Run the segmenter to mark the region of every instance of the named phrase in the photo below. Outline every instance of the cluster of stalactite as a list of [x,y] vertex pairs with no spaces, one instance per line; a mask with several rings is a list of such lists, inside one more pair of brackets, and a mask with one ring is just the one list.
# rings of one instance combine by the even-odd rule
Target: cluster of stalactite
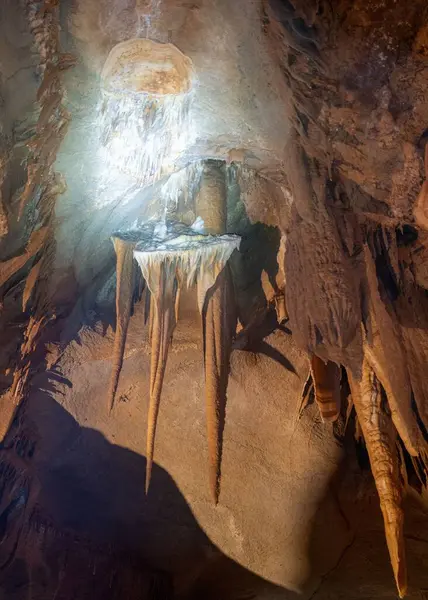
[[[426,183],[424,183],[412,215],[412,197],[423,170],[423,156],[409,140],[417,140],[417,119],[403,121],[402,131],[397,127],[391,106],[372,90],[363,97],[362,86],[374,85],[373,74],[364,79],[364,63],[368,70],[376,63],[375,54],[379,49],[369,45],[369,40],[381,38],[380,29],[386,28],[390,40],[406,37],[406,62],[387,61],[389,82],[406,80],[416,86],[406,97],[408,102],[421,103],[417,75],[427,54],[419,41],[419,28],[423,27],[418,10],[426,12],[425,3],[415,3],[406,15],[406,33],[401,29],[404,6],[384,4],[385,16],[381,19],[367,3],[340,2],[334,8],[327,2],[266,0],[266,29],[273,41],[272,52],[280,62],[289,92],[289,112],[293,125],[287,151],[289,186],[294,202],[290,221],[286,231],[285,272],[293,275],[286,289],[286,300],[293,336],[311,358],[311,379],[304,389],[304,402],[308,399],[312,383],[323,420],[334,420],[340,412],[340,378],[346,369],[356,416],[366,444],[383,514],[387,543],[399,595],[403,598],[407,588],[402,506],[406,477],[405,463],[411,463],[423,487],[427,480],[427,386],[425,372],[428,355],[427,321],[428,299],[415,274],[417,232],[413,223],[425,228]],[[342,56],[340,48],[352,34],[352,15],[354,10],[356,38],[367,28],[365,52],[374,54],[362,64],[357,42],[349,56]],[[364,126],[371,119],[377,119],[376,144],[364,146],[366,137]],[[397,168],[392,181],[378,181],[389,174],[386,167],[396,158]],[[394,124],[394,145],[382,142],[382,134],[387,140],[389,124]],[[377,154],[378,165],[385,164],[385,173],[375,171],[370,153]],[[414,179],[401,175],[403,152],[406,168],[416,173]],[[387,100],[396,92],[384,88],[382,92]],[[395,48],[393,44],[384,50],[393,55]],[[383,198],[392,204],[386,211]],[[376,107],[367,99],[378,98]]]
[[[383,515],[388,548],[400,597],[404,596],[407,588],[404,534],[403,530],[404,516],[402,505],[408,478],[406,462],[410,461],[421,485],[426,485],[428,460],[426,434],[428,424],[425,404],[428,391],[424,372],[428,354],[428,343],[425,332],[427,327],[427,302],[425,290],[418,286],[411,269],[411,251],[396,230],[374,226],[365,230],[366,239],[363,244],[364,274],[362,282],[363,296],[367,301],[365,317],[361,324],[362,361],[344,361],[351,394],[349,399],[355,410],[358,427],[366,444]],[[336,364],[313,354],[311,361],[311,374],[303,392],[303,404],[307,404],[312,387],[323,421],[335,421],[341,412],[341,368]]]
[[[233,251],[239,244],[237,236],[226,239],[219,238],[212,244],[181,248],[151,252],[140,250],[137,242],[114,236],[113,241],[117,257],[117,295],[116,300],[117,320],[114,346],[113,369],[109,394],[109,407],[113,408],[124,354],[127,330],[131,313],[134,282],[133,269],[135,257],[141,269],[147,287],[146,293],[150,299],[149,340],[151,347],[150,382],[150,398],[148,416],[147,442],[146,493],[149,487],[153,462],[156,428],[169,348],[178,318],[180,291],[185,287],[197,286],[198,302],[203,325],[207,428],[210,488],[214,502],[218,502],[219,495],[221,454],[230,353],[236,328],[236,318],[230,273],[227,261]],[[191,243],[198,238],[207,239],[211,236],[190,236]]]

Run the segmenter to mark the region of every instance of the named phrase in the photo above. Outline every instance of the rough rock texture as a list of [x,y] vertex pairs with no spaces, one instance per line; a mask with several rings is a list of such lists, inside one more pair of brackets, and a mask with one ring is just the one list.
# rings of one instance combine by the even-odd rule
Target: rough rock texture
[[[415,280],[410,248],[419,237],[415,224],[422,228],[425,191],[422,147],[425,143],[423,86],[428,74],[421,37],[427,15],[425,3],[414,3],[410,9],[394,2],[338,2],[334,7],[323,2],[288,2],[273,1],[266,4],[270,30],[274,40],[273,49],[284,68],[290,91],[290,107],[294,128],[287,150],[290,168],[288,174],[294,204],[286,232],[285,273],[293,273],[293,283],[286,286],[286,297],[291,327],[299,345],[320,357],[346,366],[351,380],[360,381],[365,393],[359,393],[354,383],[352,387],[356,410],[367,445],[384,515],[389,550],[400,595],[405,593],[405,566],[399,479],[397,472],[389,482],[377,461],[386,463],[375,449],[378,439],[383,439],[388,428],[369,407],[364,365],[367,361],[380,383],[392,422],[391,441],[398,433],[408,460],[413,460],[422,485],[426,484],[426,423],[424,417],[426,396],[422,399],[423,376],[417,366],[426,354],[427,341],[421,316],[428,308],[425,291]],[[384,444],[386,456],[396,452],[394,441]],[[396,86],[406,78],[407,86]]]
[[[289,598],[393,598],[405,592],[407,561],[408,597],[421,599],[428,588],[427,519],[427,260],[426,201],[427,153],[428,10],[425,1],[363,0],[206,0],[189,3],[178,0],[4,0],[0,7],[0,434],[0,598],[113,598],[260,599]],[[203,342],[196,290],[186,292],[168,308],[179,317],[164,377],[151,486],[147,497],[144,490],[151,328],[139,280],[133,290],[128,336],[113,416],[106,407],[107,384],[119,352],[114,353],[115,295],[114,251],[110,235],[152,219],[180,219],[186,226],[203,227],[204,181],[214,170],[227,206],[215,215],[223,230],[242,236],[241,250],[230,257],[230,272],[238,318],[230,362],[218,507],[211,502],[206,465],[209,452],[205,434]],[[100,79],[109,53],[115,45],[140,36],[175,45],[192,62],[195,80],[185,98],[110,98]]]
[[[188,594],[198,574],[203,597],[240,597],[235,590],[264,588],[260,598],[291,598],[295,595],[252,578],[220,556],[219,550],[247,569],[290,590],[304,590],[307,598],[321,585],[315,598],[327,598],[338,589],[347,598],[349,584],[356,599],[381,593],[385,598],[394,598],[394,585],[389,569],[378,502],[368,472],[362,472],[351,455],[345,462],[344,451],[313,405],[298,419],[299,396],[308,372],[307,358],[294,347],[291,335],[279,332],[268,337],[266,343],[288,360],[288,369],[265,355],[242,351],[233,352],[223,453],[222,488],[219,505],[215,508],[210,497],[206,465],[207,455],[203,398],[204,378],[201,331],[193,312],[180,314],[166,373],[157,436],[156,458],[162,469],[154,467],[149,495],[145,499],[145,434],[147,418],[150,351],[142,306],[131,320],[123,373],[120,381],[115,419],[109,417],[105,405],[106,382],[110,373],[113,338],[91,330],[82,331],[79,340],[71,343],[55,368],[34,381],[35,390],[26,410],[26,422],[37,429],[39,451],[34,458],[44,492],[40,502],[58,529],[70,528],[97,541],[139,555],[157,569],[173,572],[176,589]],[[426,562],[422,506],[413,505],[406,527],[410,578],[417,599],[418,589],[427,585],[423,566]],[[216,569],[221,579],[230,567],[233,575],[223,591],[211,570]],[[275,381],[267,395],[265,380]],[[369,569],[364,564],[372,558],[376,566]]]

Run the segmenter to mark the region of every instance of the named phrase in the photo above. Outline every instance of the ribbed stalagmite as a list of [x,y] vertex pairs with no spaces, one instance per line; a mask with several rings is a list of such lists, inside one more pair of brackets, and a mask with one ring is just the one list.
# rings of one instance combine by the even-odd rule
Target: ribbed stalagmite
[[116,298],[116,327],[113,356],[113,363],[111,379],[108,397],[110,411],[113,410],[120,373],[122,367],[126,341],[126,337],[132,308],[133,280],[133,253],[135,246],[134,242],[127,241],[117,237],[112,238],[117,258],[117,275]]
[[379,496],[383,517],[388,548],[398,591],[401,598],[405,595],[407,587],[407,578],[403,526],[404,516],[402,505],[402,483],[400,479],[400,472],[397,447],[397,433],[388,410],[385,394],[377,377],[369,363],[364,360],[361,381],[355,379],[348,372],[354,405],[367,447],[372,471]]

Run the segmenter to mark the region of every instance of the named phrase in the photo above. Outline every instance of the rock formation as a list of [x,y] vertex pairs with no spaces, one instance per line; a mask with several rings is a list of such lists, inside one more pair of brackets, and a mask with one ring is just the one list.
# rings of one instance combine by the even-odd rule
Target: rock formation
[[233,298],[230,293],[230,275],[226,264],[232,252],[240,245],[238,236],[222,236],[198,235],[183,226],[167,226],[167,231],[160,237],[156,237],[156,227],[127,233],[123,236],[113,238],[117,253],[117,310],[114,361],[108,402],[113,405],[123,358],[132,300],[132,265],[134,256],[140,267],[150,293],[150,311],[149,338],[151,346],[150,395],[148,418],[147,449],[146,494],[149,488],[153,460],[156,428],[169,348],[178,317],[177,293],[183,287],[197,286],[199,306],[203,321],[206,389],[208,443],[210,460],[210,478],[213,497],[217,503],[220,472],[221,444],[230,354],[233,334],[236,327],[230,315],[233,311]]
[[311,374],[315,390],[315,398],[319,408],[322,419],[326,421],[335,421],[339,416],[341,407],[340,384],[341,374],[338,366],[331,362],[325,363],[316,356],[313,356],[311,362]]
[[[425,1],[309,0],[195,0],[4,0],[0,6],[0,571],[0,596],[13,600],[32,598],[213,598],[346,598],[395,597],[394,582],[400,597],[420,598],[428,587],[427,521],[428,409],[427,133],[428,9]],[[210,502],[200,476],[208,454]]]
[[357,414],[368,450],[373,473],[379,495],[385,526],[386,537],[392,565],[400,598],[405,596],[407,589],[407,579],[403,527],[404,516],[402,508],[402,486],[400,474],[399,455],[396,445],[397,441],[397,433],[392,423],[387,404],[382,396],[383,390],[374,372],[368,363],[364,363],[361,382],[357,383],[351,380],[351,388]]
[[121,238],[115,237],[113,241],[117,258],[116,279],[117,277],[116,290],[116,328],[114,349],[113,356],[113,369],[108,398],[110,411],[113,410],[115,397],[116,393],[125,350],[126,336],[132,309],[132,301],[134,285],[133,272],[133,251],[135,247],[135,242],[122,240]]

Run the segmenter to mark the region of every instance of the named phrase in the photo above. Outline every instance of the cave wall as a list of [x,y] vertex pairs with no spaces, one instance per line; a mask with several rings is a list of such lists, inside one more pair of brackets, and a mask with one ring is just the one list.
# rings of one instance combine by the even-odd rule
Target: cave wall
[[[426,100],[426,8],[424,3],[295,1],[178,3],[166,2],[62,2],[58,3],[6,2],[2,4],[0,182],[2,380],[2,430],[13,424],[0,451],[4,460],[1,518],[10,541],[4,547],[4,590],[16,576],[17,564],[25,565],[22,588],[13,590],[17,598],[28,589],[34,557],[23,553],[24,539],[43,546],[45,571],[36,567],[35,586],[56,586],[64,569],[63,593],[77,568],[52,558],[57,545],[66,557],[68,544],[56,541],[67,533],[70,545],[87,544],[90,560],[101,560],[99,575],[122,564],[108,546],[141,558],[142,582],[134,573],[123,573],[114,594],[129,593],[128,577],[140,593],[156,598],[151,587],[158,569],[169,571],[181,596],[226,597],[241,594],[244,583],[264,597],[293,597],[296,590],[306,597],[395,597],[376,492],[366,457],[356,464],[354,431],[361,449],[361,413],[348,413],[350,426],[343,432],[344,413],[335,426],[321,422],[316,406],[299,411],[311,353],[341,365],[358,386],[368,360],[387,396],[385,413],[400,454],[410,586],[409,597],[420,598],[425,582],[426,454],[426,253],[424,168]],[[228,179],[229,229],[243,235],[242,251],[231,262],[243,334],[237,337],[231,363],[219,507],[213,507],[208,498],[204,428],[202,342],[194,295],[186,298],[170,356],[159,423],[155,460],[159,463],[148,499],[143,494],[149,352],[142,305],[135,306],[115,415],[109,419],[105,399],[111,364],[115,280],[111,232],[158,213],[155,202],[161,183],[144,190],[118,177],[116,190],[103,186],[96,150],[100,71],[111,46],[150,26],[160,41],[171,41],[192,58],[198,77],[193,115],[200,135],[186,151],[181,166],[196,158],[222,159]],[[289,322],[280,329],[261,278],[273,266],[285,284]],[[217,587],[230,568],[240,591]],[[13,536],[21,531],[14,562]],[[9,465],[20,455],[17,477]],[[49,532],[40,543],[40,527]],[[89,574],[81,579],[87,593]]]

